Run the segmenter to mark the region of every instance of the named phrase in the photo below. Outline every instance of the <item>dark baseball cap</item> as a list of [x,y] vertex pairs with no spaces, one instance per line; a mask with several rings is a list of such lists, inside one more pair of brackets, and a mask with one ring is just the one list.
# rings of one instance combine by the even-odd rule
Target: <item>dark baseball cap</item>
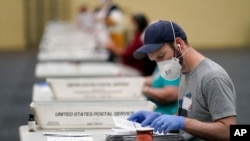
[[[133,55],[137,59],[141,59],[145,57],[148,53],[151,53],[157,50],[163,46],[166,43],[174,41],[174,37],[173,30],[174,28],[175,38],[178,37],[179,37],[183,39],[187,39],[187,37],[184,31],[179,25],[174,22],[170,21],[164,21],[160,20],[160,21],[154,23],[148,26],[145,31],[144,38],[144,42],[143,46],[136,50]],[[172,26],[171,25],[172,22]],[[173,26],[173,28],[171,27]]]

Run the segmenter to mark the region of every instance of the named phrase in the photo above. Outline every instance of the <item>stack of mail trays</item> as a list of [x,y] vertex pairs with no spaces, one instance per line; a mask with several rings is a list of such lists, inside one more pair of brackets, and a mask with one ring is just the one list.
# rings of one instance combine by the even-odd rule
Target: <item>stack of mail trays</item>
[[116,117],[126,119],[134,112],[140,110],[146,110],[153,111],[155,107],[153,103],[148,101],[142,93],[142,89],[145,79],[139,76],[137,77],[98,77],[76,78],[47,78],[46,83],[36,83],[33,87],[33,94],[31,108],[36,118],[38,124],[41,129],[101,129],[99,128],[108,129],[114,128],[116,127],[113,121],[113,117]]
[[[35,76],[38,78],[45,78],[45,83],[35,83],[33,87],[32,102],[30,106],[34,114],[38,124],[41,129],[88,129],[103,128],[107,129],[115,127],[112,117],[126,118],[134,112],[141,109],[148,110],[154,110],[154,104],[148,102],[142,94],[141,91],[144,84],[144,78],[135,73],[135,75],[131,76],[132,71],[128,71],[129,74],[124,75],[120,71],[128,68],[120,67],[116,64],[105,62],[107,59],[107,52],[103,51],[105,55],[98,54],[106,49],[100,48],[97,49],[99,43],[95,34],[91,34],[87,32],[80,30],[76,27],[68,23],[60,22],[51,22],[46,27],[41,41],[39,46],[38,61],[35,72]],[[80,60],[84,60],[84,62],[71,64],[71,61],[78,61]],[[93,54],[97,53],[97,59]],[[81,58],[87,56],[86,54],[90,55],[86,58]],[[80,72],[85,74],[77,74]]]

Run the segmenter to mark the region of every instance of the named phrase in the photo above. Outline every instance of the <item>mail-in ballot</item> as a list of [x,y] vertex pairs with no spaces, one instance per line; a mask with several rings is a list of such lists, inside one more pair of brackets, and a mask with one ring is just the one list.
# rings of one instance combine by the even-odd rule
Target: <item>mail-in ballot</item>
[[32,111],[33,111],[39,126],[43,129],[68,129],[91,128],[111,128],[115,127],[112,117],[114,116],[124,118],[128,118],[129,114],[130,115],[136,111],[141,110],[146,110],[153,111],[156,105],[149,101],[93,101],[91,102],[33,102],[30,104]]
[[92,78],[84,78],[74,79],[70,78],[66,79],[61,78],[47,79],[47,81],[55,98],[55,99],[68,100],[89,100],[93,99],[94,100],[98,99],[107,100],[130,100],[135,99],[133,100],[145,99],[145,97],[142,93],[142,89],[144,85],[145,79],[142,77],[103,77],[99,78],[96,77]]

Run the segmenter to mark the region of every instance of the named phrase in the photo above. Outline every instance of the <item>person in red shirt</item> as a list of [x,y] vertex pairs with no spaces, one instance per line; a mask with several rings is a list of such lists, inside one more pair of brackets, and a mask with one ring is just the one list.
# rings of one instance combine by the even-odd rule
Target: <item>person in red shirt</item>
[[138,60],[133,57],[133,52],[143,45],[143,40],[142,42],[141,37],[144,31],[148,24],[148,21],[145,15],[144,14],[136,13],[138,14],[133,14],[131,17],[131,21],[133,29],[133,37],[129,42],[125,48],[120,47],[116,47],[113,43],[111,43],[107,45],[107,49],[114,53],[114,54],[120,58],[122,63],[125,65],[131,66],[132,67],[140,71],[143,76],[148,76],[152,74],[156,66],[156,63],[152,61],[147,57],[144,58],[146,59]]

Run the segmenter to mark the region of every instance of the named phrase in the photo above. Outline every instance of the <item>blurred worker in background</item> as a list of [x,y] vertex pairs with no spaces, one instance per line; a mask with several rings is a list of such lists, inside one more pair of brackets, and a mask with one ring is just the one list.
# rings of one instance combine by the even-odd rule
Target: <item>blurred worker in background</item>
[[200,53],[190,46],[185,33],[181,27],[175,23],[170,21],[159,21],[149,26],[145,32],[144,45],[135,52],[134,55],[138,60],[148,55],[149,59],[156,61],[162,76],[166,79],[173,80],[181,75],[181,79],[179,89],[179,107],[178,116],[174,115],[166,115],[148,111],[140,111],[136,112],[129,117],[129,120],[135,121],[141,123],[142,126],[146,126],[150,125],[155,131],[167,133],[174,130],[180,130],[180,134],[187,140],[197,141],[204,140],[218,140],[220,141],[229,140],[230,136],[230,125],[236,124],[236,95],[233,82],[225,70],[218,64]]
[[83,4],[83,5],[80,6],[78,12],[76,19],[76,22],[77,26],[84,30],[90,31],[94,30],[95,26],[94,16],[92,11],[90,10],[89,10],[88,6]]
[[[122,10],[118,5],[114,4],[112,0],[99,0],[100,3],[100,7],[98,8],[97,15],[97,20],[103,22],[108,30],[108,33],[109,37],[116,47],[120,48],[124,48],[125,44],[125,37],[124,18],[124,14]],[[115,57],[113,53],[111,51],[110,54],[109,61],[114,61]]]
[[147,76],[152,75],[153,72],[156,65],[157,64],[153,61],[149,60],[149,58],[147,57],[143,58],[145,59],[139,60],[135,59],[133,56],[134,51],[141,47],[143,43],[142,44],[141,36],[144,30],[147,26],[148,25],[148,21],[145,15],[140,13],[137,14],[133,14],[131,17],[131,27],[133,30],[133,38],[131,39],[126,47],[120,47],[116,44],[112,42],[111,41],[109,45],[107,45],[107,49],[109,50],[117,56],[120,57],[123,64],[130,66],[136,69],[141,72],[143,76]]
[[149,100],[155,103],[156,105],[155,113],[156,112],[160,112],[158,113],[173,115],[173,114],[177,114],[178,108],[178,88],[180,80],[180,77],[177,78],[173,80],[167,80],[163,78],[162,77],[158,68],[157,66],[152,76],[147,76],[146,79],[145,84],[143,88],[143,93],[147,98]]

